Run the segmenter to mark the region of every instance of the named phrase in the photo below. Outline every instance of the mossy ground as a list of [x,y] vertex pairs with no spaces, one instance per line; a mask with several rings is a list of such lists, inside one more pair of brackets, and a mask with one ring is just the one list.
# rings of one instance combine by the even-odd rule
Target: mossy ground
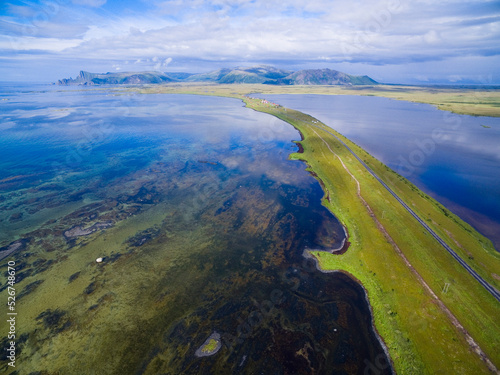
[[217,347],[219,343],[218,341],[214,339],[210,339],[208,343],[203,347],[202,351],[206,353],[209,353],[214,351]]

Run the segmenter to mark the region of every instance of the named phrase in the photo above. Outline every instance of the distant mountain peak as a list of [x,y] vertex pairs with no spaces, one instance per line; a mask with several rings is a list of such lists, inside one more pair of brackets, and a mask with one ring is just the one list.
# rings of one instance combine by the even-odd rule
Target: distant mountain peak
[[231,69],[224,68],[206,73],[195,74],[185,73],[139,72],[125,72],[100,74],[81,71],[77,78],[62,79],[56,83],[60,85],[89,85],[112,84],[152,84],[176,82],[209,82],[223,84],[236,84],[240,83],[255,84],[290,85],[377,85],[376,81],[367,76],[355,76],[326,68],[301,70],[295,72],[281,69],[268,65],[258,65],[247,67],[242,66]]
[[338,71],[326,68],[324,69],[310,69],[297,71],[284,79],[292,80],[294,85],[372,85],[379,84],[368,76],[354,76]]
[[106,73],[92,73],[85,71],[80,71],[79,75],[74,79],[71,78],[67,79],[62,79],[57,82],[58,85],[90,85],[113,84],[140,84],[163,83],[167,83],[177,81],[161,72],[118,72],[114,73],[110,72]]

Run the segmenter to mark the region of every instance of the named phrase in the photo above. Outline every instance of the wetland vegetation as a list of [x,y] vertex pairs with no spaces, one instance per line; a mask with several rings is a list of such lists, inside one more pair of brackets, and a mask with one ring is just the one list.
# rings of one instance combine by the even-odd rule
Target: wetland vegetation
[[[298,132],[281,121],[249,110],[233,99],[166,95],[137,95],[117,96],[107,90],[64,93],[33,93],[34,97],[23,97],[23,110],[12,99],[10,115],[18,123],[4,134],[4,143],[18,147],[16,158],[2,158],[18,179],[7,179],[2,195],[1,212],[4,219],[22,213],[23,221],[9,221],[2,238],[3,254],[16,263],[19,314],[16,370],[3,363],[5,373],[115,373],[174,374],[249,373],[362,373],[368,363],[383,363],[383,373],[391,373],[390,362],[374,329],[365,291],[356,281],[342,273],[325,274],[318,271],[313,262],[301,256],[306,248],[324,251],[341,247],[345,237],[344,227],[321,203],[323,189],[306,170],[303,162],[288,160],[289,154],[297,149]],[[43,110],[36,110],[40,94],[47,101]],[[37,125],[28,134],[22,123]],[[43,149],[29,147],[44,140]],[[36,162],[36,178],[28,177]]]
[[[416,225],[414,220],[331,134],[336,132],[308,115],[245,96],[263,86],[157,86],[147,88],[98,89],[101,104],[94,107],[89,130],[107,134],[108,122],[121,125],[105,137],[92,138],[91,156],[54,172],[50,168],[29,174],[20,166],[14,175],[3,180],[2,213],[9,223],[1,253],[17,261],[20,307],[25,313],[19,340],[20,358],[25,367],[18,373],[66,371],[70,367],[84,372],[93,367],[107,373],[125,373],[131,369],[142,373],[254,373],[254,371],[362,373],[373,369],[390,374],[389,355],[396,373],[489,373],[500,366],[499,303],[460,267],[433,238]],[[413,185],[338,133],[337,135],[431,226],[478,274],[499,289],[500,258],[489,240]],[[205,102],[199,96],[186,96],[204,116],[189,116],[188,105],[165,93],[227,96],[243,100],[248,109],[231,102]],[[52,109],[43,116],[41,131],[65,113],[65,123],[81,124],[81,117],[89,114]],[[288,155],[298,148],[290,140],[299,138],[281,121],[248,110],[263,112],[289,123],[301,132],[300,153],[293,153],[290,159],[305,161],[319,184],[304,170],[305,164],[288,160]],[[116,99],[127,105],[103,124],[92,120],[103,117],[103,109]],[[350,247],[341,255],[325,251],[342,245],[345,225]],[[234,134],[229,130],[244,117],[251,122]],[[69,154],[53,145],[57,161]],[[44,158],[33,149],[26,151],[40,163]],[[372,322],[385,343],[381,345],[372,329]],[[86,180],[86,188],[74,189],[77,181]],[[132,142],[126,136],[132,132],[138,138]],[[191,137],[196,133],[204,142],[196,142]],[[61,165],[49,159],[51,168]]]
[[[295,156],[307,163],[323,182],[329,198],[323,201],[349,229],[351,246],[347,253],[339,257],[333,255],[313,252],[321,268],[346,270],[360,280],[367,290],[374,312],[376,326],[387,344],[398,373],[425,373],[450,372],[450,366],[457,368],[453,372],[486,373],[498,366],[498,324],[494,317],[500,313],[498,302],[456,264],[441,246],[415,224],[414,219],[385,191],[340,142],[316,126],[332,132],[332,130],[310,116],[288,109],[263,105],[259,99],[245,99],[251,108],[272,114],[290,123],[300,130],[305,139],[302,143],[305,153]],[[428,217],[434,229],[495,287],[499,288],[496,272],[500,269],[500,256],[489,241],[433,200],[350,141],[337,134],[351,148],[400,196],[423,217]],[[473,352],[465,332],[469,332],[483,350],[482,356]],[[443,288],[449,282],[454,290],[450,293]],[[436,301],[442,301],[446,308]]]

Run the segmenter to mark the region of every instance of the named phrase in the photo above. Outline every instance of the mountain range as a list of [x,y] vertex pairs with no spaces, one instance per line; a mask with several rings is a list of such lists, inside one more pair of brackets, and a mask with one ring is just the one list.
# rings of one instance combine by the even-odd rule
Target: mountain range
[[141,72],[93,73],[83,71],[74,79],[62,79],[57,82],[58,85],[91,85],[114,84],[157,84],[179,82],[204,82],[222,84],[237,84],[241,83],[252,84],[291,85],[341,85],[345,86],[358,85],[377,85],[376,81],[367,76],[356,76],[329,69],[311,69],[296,71],[284,70],[264,65],[251,67],[240,67],[232,69],[225,68],[210,72],[197,74],[187,73]]

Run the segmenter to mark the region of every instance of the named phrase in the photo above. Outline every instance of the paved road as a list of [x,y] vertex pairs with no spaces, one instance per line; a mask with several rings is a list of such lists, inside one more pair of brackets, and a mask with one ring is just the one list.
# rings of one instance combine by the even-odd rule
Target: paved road
[[475,279],[500,302],[500,292],[497,290],[490,284],[486,281],[459,256],[446,242],[423,221],[401,198],[365,163],[350,147],[334,134],[314,124],[308,124],[328,133],[334,137],[346,147],[349,151],[366,169],[371,175],[379,181],[382,185],[405,209],[431,234]]

